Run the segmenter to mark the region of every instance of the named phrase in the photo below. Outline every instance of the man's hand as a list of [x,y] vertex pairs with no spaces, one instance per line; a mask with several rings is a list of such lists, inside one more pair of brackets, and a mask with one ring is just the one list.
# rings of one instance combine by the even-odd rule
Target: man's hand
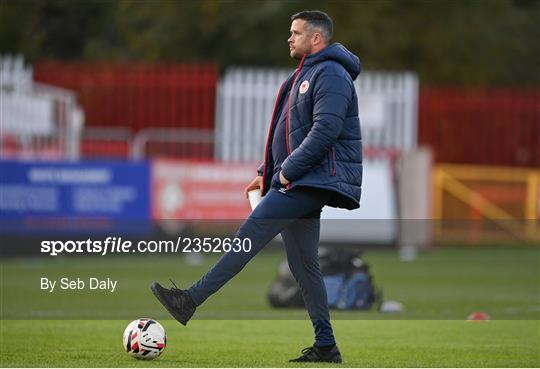
[[281,171],[280,170],[279,177],[280,183],[285,186],[290,183],[290,181],[286,179],[283,175]]
[[253,190],[259,189],[261,188],[262,180],[262,176],[257,176],[245,187],[244,192],[245,197],[248,198],[248,192],[252,191]]

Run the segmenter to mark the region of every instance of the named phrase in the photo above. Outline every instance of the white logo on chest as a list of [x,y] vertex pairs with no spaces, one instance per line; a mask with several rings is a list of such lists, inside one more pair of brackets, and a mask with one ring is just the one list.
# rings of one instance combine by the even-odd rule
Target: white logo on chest
[[304,80],[301,84],[299,89],[299,93],[302,94],[306,93],[308,91],[309,87],[309,82],[306,80]]

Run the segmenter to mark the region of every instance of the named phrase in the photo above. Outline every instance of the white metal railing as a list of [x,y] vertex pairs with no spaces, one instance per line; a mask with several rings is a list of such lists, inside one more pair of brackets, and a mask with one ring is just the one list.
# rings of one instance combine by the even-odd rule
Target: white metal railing
[[33,75],[32,68],[25,67],[22,56],[2,56],[0,60],[0,91],[2,95],[0,103],[0,156],[6,158],[19,158],[78,159],[80,150],[80,136],[84,121],[83,111],[77,106],[76,95],[72,91],[48,85],[32,82]]
[[217,90],[217,100],[215,131],[216,135],[215,158],[226,161],[257,161],[262,158],[267,130],[272,113],[275,99],[281,84],[290,74],[290,70],[277,69],[233,68],[228,69],[219,82]]
[[93,127],[85,127],[82,134],[82,139],[90,140],[105,141],[113,141],[127,143],[131,142],[133,134],[132,130],[130,128],[126,127],[98,126]]
[[146,148],[149,143],[163,143],[186,144],[214,144],[214,131],[210,130],[183,128],[147,128],[138,132],[135,136],[131,144],[131,151],[130,156],[132,160],[140,160],[147,157]]
[[[218,85],[217,93],[215,154],[216,158],[226,161],[257,161],[261,159],[266,137],[277,93],[281,84],[292,71],[279,69],[241,68],[234,67],[228,69]],[[415,73],[364,72],[355,82],[358,98],[363,140],[364,146],[383,150],[406,151],[415,149],[417,144],[418,78]]]

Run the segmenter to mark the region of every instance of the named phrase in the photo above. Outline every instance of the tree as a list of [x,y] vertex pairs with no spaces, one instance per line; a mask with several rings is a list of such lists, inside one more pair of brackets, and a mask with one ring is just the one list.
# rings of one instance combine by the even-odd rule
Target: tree
[[97,0],[74,1],[66,0],[21,1],[3,0],[0,14],[0,52],[23,53],[30,61],[42,58],[106,60],[215,61],[222,67],[241,64],[291,67],[295,63],[288,59],[286,43],[291,14],[306,9],[320,9],[329,13],[335,21],[335,40],[341,42],[361,57],[365,69],[413,70],[419,73],[423,82],[442,84],[495,85],[505,84],[538,85],[540,81],[540,0],[342,0],[338,1],[306,0],[283,1],[277,0],[246,1],[242,0],[183,0],[179,1],[159,0],[148,1],[122,0],[117,2]]

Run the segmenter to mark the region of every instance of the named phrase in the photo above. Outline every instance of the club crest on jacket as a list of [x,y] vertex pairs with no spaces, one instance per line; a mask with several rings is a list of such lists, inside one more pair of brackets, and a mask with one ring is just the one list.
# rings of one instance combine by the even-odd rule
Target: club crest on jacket
[[304,94],[309,88],[309,82],[306,80],[304,80],[301,84],[299,89],[299,93],[301,94]]

